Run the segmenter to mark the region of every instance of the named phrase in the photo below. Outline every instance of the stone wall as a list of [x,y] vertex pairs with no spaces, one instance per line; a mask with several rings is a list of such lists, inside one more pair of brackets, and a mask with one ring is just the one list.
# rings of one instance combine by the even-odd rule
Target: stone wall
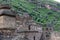
[[13,13],[12,9],[11,11],[9,7],[2,6],[0,10],[0,40],[40,40],[40,39],[42,32],[42,26],[39,24],[35,23],[31,16],[27,13],[25,11],[24,14],[21,16],[17,15],[16,13],[16,16],[14,11]]
[[8,16],[0,16],[0,28],[16,28],[16,18]]
[[18,25],[17,23],[17,32],[24,33],[24,35],[27,39],[28,40],[40,40],[42,32],[42,26],[38,24],[36,24],[30,16],[26,17],[28,15],[25,16],[24,14],[21,18],[21,16],[16,17],[18,18],[17,21]]
[[[42,32],[42,26],[34,22],[34,21],[29,15],[23,14],[22,16],[18,16],[18,14],[16,18],[15,17],[5,16],[0,16],[0,21],[1,19],[0,25],[0,33],[1,33],[0,37],[2,37],[1,40],[40,40]],[[10,28],[16,28],[14,30]],[[1,29],[2,28],[7,28],[5,29]],[[1,25],[1,23],[2,23],[2,24]],[[8,30],[8,28],[9,28],[9,29]]]

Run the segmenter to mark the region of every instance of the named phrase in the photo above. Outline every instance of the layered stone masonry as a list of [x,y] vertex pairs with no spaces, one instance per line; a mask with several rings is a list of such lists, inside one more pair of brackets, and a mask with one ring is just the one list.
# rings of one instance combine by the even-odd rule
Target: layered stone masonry
[[[0,36],[1,37],[0,40],[39,40],[41,36],[42,33],[42,28],[41,25],[39,25],[35,23],[32,18],[28,15],[28,13],[24,13],[22,16],[15,15],[15,13],[11,11],[10,11],[10,9],[5,9],[6,7],[3,6],[0,10]],[[8,10],[9,10],[9,11]]]
[[[41,25],[34,22],[34,21],[31,16],[30,17],[28,13],[24,13],[22,16],[16,15],[17,14],[10,10],[11,9],[3,6],[0,11],[0,40],[40,40],[41,39],[41,36],[43,38],[43,40],[50,40],[51,33],[50,33],[52,30],[51,30],[53,28],[49,27],[43,30],[42,30],[42,26]],[[6,10],[5,8],[7,8]],[[42,36],[43,33],[43,36]],[[2,9],[3,9],[3,10]],[[2,10],[2,11],[1,11]],[[8,10],[9,10],[9,11]],[[48,30],[47,30],[48,29]],[[52,38],[53,38],[53,37]]]
[[42,27],[34,22],[32,19],[33,18],[27,17],[29,18],[25,18],[24,16],[22,17],[17,17],[20,18],[16,21],[18,22],[20,26],[18,26],[17,31],[21,33],[21,32],[24,33],[25,37],[29,40],[39,40],[41,36],[42,32]]

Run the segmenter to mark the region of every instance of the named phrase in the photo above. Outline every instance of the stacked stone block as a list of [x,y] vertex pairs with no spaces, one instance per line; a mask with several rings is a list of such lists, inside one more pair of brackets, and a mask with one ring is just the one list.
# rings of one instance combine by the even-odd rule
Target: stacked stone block
[[41,36],[42,32],[42,27],[34,22],[30,16],[26,17],[28,15],[24,16],[26,15],[24,13],[22,17],[18,16],[17,19],[17,23],[19,23],[19,26],[17,27],[17,31],[21,33],[24,33],[25,37],[29,40],[39,40]]
[[41,36],[42,32],[42,27],[34,22],[32,18],[31,19],[31,15],[30,17],[28,13],[24,13],[22,16],[16,15],[17,14],[12,11],[11,10],[8,6],[8,8],[4,5],[3,4],[0,8],[0,32],[2,36],[0,37],[2,37],[1,40],[39,40]]

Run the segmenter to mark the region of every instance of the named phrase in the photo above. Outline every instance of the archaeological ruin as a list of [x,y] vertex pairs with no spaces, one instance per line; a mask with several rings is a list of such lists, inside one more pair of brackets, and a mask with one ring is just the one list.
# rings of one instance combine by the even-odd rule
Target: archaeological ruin
[[[8,5],[0,5],[0,40],[54,40],[54,39],[54,38],[50,36],[52,36],[51,33],[53,32],[53,28],[52,27],[48,27],[48,26],[45,28],[42,27],[42,25],[35,23],[31,16],[27,13],[25,13],[21,16],[17,15],[18,14],[14,11],[10,9],[12,8]],[[55,40],[59,40],[60,39],[56,39]]]
[[42,32],[42,26],[40,26],[40,25],[35,23],[30,16],[26,13],[22,16],[17,15],[16,12],[15,12],[10,9],[11,7],[7,5],[0,5],[0,40],[39,40],[41,36]]

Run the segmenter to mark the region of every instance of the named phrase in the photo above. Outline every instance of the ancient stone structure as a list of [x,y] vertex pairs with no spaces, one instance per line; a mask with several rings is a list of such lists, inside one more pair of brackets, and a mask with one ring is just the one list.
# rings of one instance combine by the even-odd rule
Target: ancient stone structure
[[53,31],[53,27],[49,24],[50,25],[46,25],[48,26],[44,28],[43,29],[41,25],[36,23],[33,21],[31,16],[27,13],[26,12],[21,16],[17,14],[12,10],[10,9],[11,7],[7,5],[0,5],[0,40],[60,40],[60,36],[59,35],[60,33],[54,33]]
[[16,26],[18,26],[17,31],[18,33],[22,34],[23,33],[25,39],[26,36],[27,40],[39,40],[41,36],[42,32],[42,27],[34,22],[30,16],[26,13],[22,16],[23,17],[19,16],[17,18],[17,23],[20,24]]
[[[14,34],[11,33],[13,33],[16,27],[16,14],[12,11],[8,5],[0,5],[0,40],[9,40],[7,39],[12,40],[10,39],[8,38]],[[10,35],[10,36],[9,37],[9,35]]]
[[22,16],[16,15],[17,14],[13,11],[12,11],[8,5],[0,5],[0,40],[39,40],[41,36],[42,32],[42,28],[41,25],[35,23],[30,16],[26,13],[25,12]]

